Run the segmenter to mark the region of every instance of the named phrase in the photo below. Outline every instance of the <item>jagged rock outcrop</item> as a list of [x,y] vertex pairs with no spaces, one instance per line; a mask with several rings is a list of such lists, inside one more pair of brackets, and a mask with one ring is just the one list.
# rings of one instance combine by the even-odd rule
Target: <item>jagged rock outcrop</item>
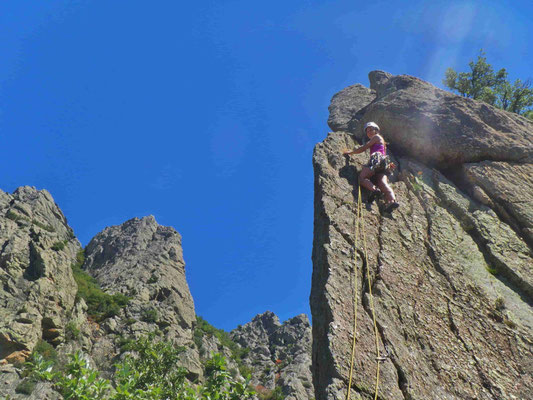
[[251,349],[242,360],[252,371],[252,383],[261,392],[261,386],[271,391],[280,386],[284,398],[288,400],[299,400],[310,399],[314,396],[313,391],[311,373],[311,328],[307,316],[302,314],[285,321],[282,325],[274,313],[268,311],[257,316],[250,322],[233,330],[230,335],[234,341],[243,347]]
[[153,216],[134,218],[118,226],[109,227],[94,237],[86,247],[84,268],[99,282],[103,290],[111,294],[120,293],[130,298],[127,306],[122,309],[119,315],[106,321],[102,327],[103,333],[96,335],[93,357],[102,362],[110,362],[110,354],[118,354],[118,347],[116,337],[138,337],[156,329],[162,330],[166,339],[178,345],[186,346],[186,351],[182,356],[183,365],[191,372],[191,378],[200,376],[202,371],[198,353],[193,345],[193,326],[196,321],[193,300],[187,284],[180,235],[171,227],[165,227],[158,224]]
[[[62,346],[65,340],[65,326],[81,312],[79,307],[75,307],[75,299],[77,288],[71,269],[80,245],[62,213],[48,192],[44,190],[39,191],[32,187],[20,187],[12,195],[0,191],[0,279],[1,283],[0,296],[0,381],[5,383],[0,386],[0,396],[10,395],[14,397],[14,387],[6,382],[16,382],[20,377],[14,365],[22,364],[39,341],[43,340],[55,346]],[[40,393],[38,398],[45,398],[46,385],[42,385],[35,393]]]
[[329,113],[328,124],[333,131],[348,131],[351,124],[353,126],[361,115],[357,113],[376,98],[376,94],[375,90],[370,89],[360,84],[356,84],[346,88],[334,95],[334,96],[329,107]]
[[2,284],[0,295],[0,359],[9,362],[23,361],[41,338],[55,345],[61,344],[64,339],[63,328],[74,310],[75,297],[77,289],[70,267],[80,246],[66,220],[48,192],[30,187],[21,187],[11,195],[0,191],[0,277]]
[[[386,356],[380,364],[379,399],[526,399],[533,393],[533,311],[531,231],[531,175],[533,147],[533,123],[523,117],[448,93],[416,78],[375,71],[370,74],[371,89],[376,91],[376,99],[363,98],[355,104],[367,103],[358,110],[348,109],[339,123],[328,121],[332,128],[342,125],[350,132],[333,132],[315,148],[313,159],[315,174],[315,228],[313,250],[313,280],[310,300],[313,317],[313,375],[317,399],[345,399],[348,381],[354,318],[354,296],[357,296],[357,333],[355,367],[351,394],[354,399],[373,399],[378,356]],[[383,214],[377,206],[364,211],[368,264],[362,262],[362,239],[357,250],[357,273],[354,272],[355,244],[354,220],[359,171],[368,158],[364,155],[348,158],[342,155],[343,149],[356,147],[362,138],[362,124],[372,120],[379,124],[393,154],[399,162],[399,179],[392,184],[402,205],[393,215]],[[379,350],[377,355],[372,314],[373,303],[377,322]],[[354,116],[346,123],[346,113]]]

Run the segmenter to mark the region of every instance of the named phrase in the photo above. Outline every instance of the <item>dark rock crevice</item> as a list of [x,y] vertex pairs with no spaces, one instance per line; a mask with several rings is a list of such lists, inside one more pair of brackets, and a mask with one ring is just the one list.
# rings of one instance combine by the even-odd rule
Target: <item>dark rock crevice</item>
[[448,322],[450,330],[461,344],[464,349],[466,354],[469,354],[476,369],[478,376],[480,382],[483,387],[489,390],[494,400],[498,400],[502,398],[502,394],[500,389],[492,384],[490,380],[486,375],[481,366],[479,360],[476,356],[473,351],[470,347],[462,337],[460,332],[457,326],[454,321],[453,316],[453,312],[451,308],[451,303],[449,300],[447,305],[448,313]]
[[[378,335],[378,342],[384,353],[380,353],[376,354],[376,362],[386,362],[386,360],[390,360],[396,371],[398,378],[398,387],[405,400],[411,399],[409,392],[409,385],[406,374],[399,362],[394,355],[392,343],[387,339],[384,327],[379,323],[375,305],[376,296],[375,295],[375,286],[380,279],[379,274],[379,267],[377,267],[374,275],[374,279],[369,279],[370,269],[368,263],[368,259],[363,252],[358,251],[362,261],[361,288],[361,303],[368,319],[372,322],[373,332]],[[378,265],[381,263],[380,253],[382,248],[381,235],[381,222],[378,237],[379,249],[377,261]],[[377,333],[374,329],[374,315],[375,317],[375,322]],[[378,399],[383,397],[378,394]],[[385,357],[384,360],[380,360],[381,357]]]
[[416,197],[424,212],[427,224],[427,228],[426,235],[424,242],[426,253],[431,261],[431,264],[439,274],[443,276],[451,289],[453,294],[457,293],[457,289],[454,284],[453,281],[447,271],[440,265],[440,261],[431,242],[432,234],[432,222],[431,213],[428,208],[427,201],[423,197],[423,193],[415,191]]
[[[483,256],[487,265],[492,266],[496,271],[495,277],[519,295],[528,305],[533,306],[533,286],[523,279],[499,257],[497,257],[488,245],[488,240],[471,221],[471,218],[463,212],[460,208],[455,206],[451,203],[444,200],[445,196],[439,191],[442,196],[439,197],[440,206],[444,207],[452,213],[463,229],[472,239],[476,244],[480,252]],[[497,276],[501,273],[502,277]],[[470,199],[471,203],[474,201]]]
[[44,276],[45,270],[45,264],[43,259],[37,247],[32,240],[29,244],[29,264],[25,271],[23,275],[25,279],[30,281],[34,281]]
[[[521,239],[527,244],[533,253],[533,239],[525,233],[526,226],[517,218],[513,215],[512,204],[528,203],[525,201],[514,201],[511,203],[494,194],[482,187],[485,194],[490,200],[486,206],[490,208],[498,217],[502,221],[509,225],[517,235]],[[464,193],[468,193],[470,198],[473,199],[473,184],[466,179],[464,168],[464,164],[450,168],[445,168],[438,171],[448,179],[460,190]],[[483,159],[474,162],[481,163],[485,161],[505,162],[510,165],[517,164],[516,162],[507,160],[493,160]]]
[[[376,322],[381,339],[387,354],[386,355],[391,362],[395,369],[398,377],[398,386],[405,400],[410,400],[412,397],[409,391],[409,384],[406,372],[400,363],[394,352],[395,350],[393,344],[386,336],[384,327],[377,320]],[[374,283],[375,285],[379,280],[384,286],[385,284],[380,275],[383,262],[381,254],[384,248],[383,237],[383,218],[381,217],[379,222],[378,241],[379,249],[377,255],[377,264],[376,275]],[[402,323],[401,310],[400,312],[399,307],[395,307],[399,317],[400,323]]]

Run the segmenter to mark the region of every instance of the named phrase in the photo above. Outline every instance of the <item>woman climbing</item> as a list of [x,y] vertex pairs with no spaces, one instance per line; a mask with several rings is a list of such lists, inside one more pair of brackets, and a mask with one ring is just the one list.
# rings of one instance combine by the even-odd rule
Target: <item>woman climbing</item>
[[[359,176],[359,184],[363,187],[371,192],[368,201],[370,203],[384,192],[386,203],[384,212],[390,212],[399,207],[399,203],[395,201],[395,196],[393,190],[389,185],[387,176],[395,166],[386,154],[386,145],[384,140],[380,133],[379,126],[373,122],[369,122],[364,126],[364,130],[369,140],[367,143],[352,151],[346,150],[342,153],[346,155],[358,154],[363,152],[370,148],[370,162],[363,167]],[[378,188],[372,182],[369,178],[375,176]]]

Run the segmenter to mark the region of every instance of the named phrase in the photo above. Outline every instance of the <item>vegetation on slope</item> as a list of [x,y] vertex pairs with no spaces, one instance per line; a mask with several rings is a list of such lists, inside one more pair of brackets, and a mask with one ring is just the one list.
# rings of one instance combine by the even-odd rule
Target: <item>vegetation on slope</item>
[[69,361],[64,367],[57,364],[53,359],[47,360],[39,354],[32,355],[31,361],[26,363],[25,378],[17,390],[20,393],[31,394],[37,381],[50,381],[54,387],[65,399],[80,400],[98,399],[107,400],[161,400],[165,399],[180,400],[208,400],[215,399],[224,400],[251,399],[255,393],[248,388],[248,383],[235,380],[226,370],[226,361],[221,355],[215,354],[205,363],[204,368],[206,379],[205,383],[193,385],[186,380],[187,371],[179,366],[179,358],[184,348],[174,346],[169,342],[155,340],[155,335],[150,335],[131,342],[130,351],[116,367],[111,380],[101,378],[96,370],[91,368],[81,352],[69,355]]
[[129,298],[122,294],[118,294],[110,295],[102,291],[97,281],[81,268],[85,259],[84,250],[80,250],[77,255],[76,261],[72,266],[74,278],[78,286],[78,290],[77,297],[84,299],[88,307],[87,314],[97,321],[99,321],[117,315],[121,308],[127,305]]

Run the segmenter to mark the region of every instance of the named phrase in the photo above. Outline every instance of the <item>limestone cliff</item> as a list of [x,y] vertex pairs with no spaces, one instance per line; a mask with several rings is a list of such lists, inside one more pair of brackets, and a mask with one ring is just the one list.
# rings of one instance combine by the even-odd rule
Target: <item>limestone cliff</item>
[[[533,393],[533,316],[532,231],[533,121],[441,90],[416,78],[375,71],[370,74],[370,90],[358,85],[344,90],[333,97],[328,122],[334,132],[316,146],[313,157],[315,176],[315,203],[312,290],[310,300],[313,319],[313,375],[317,400],[346,399],[354,325],[354,297],[357,301],[356,357],[351,395],[353,399],[373,399],[378,361],[380,372],[378,399],[526,399]],[[363,213],[368,253],[368,266],[363,260],[363,241],[355,248],[355,203],[357,199],[358,174],[369,156],[343,156],[341,151],[359,146],[363,138],[362,125],[369,121],[376,121],[400,170],[391,179],[401,207],[391,215],[382,212],[380,204],[367,207]],[[376,314],[378,353],[372,318],[372,304]]]

